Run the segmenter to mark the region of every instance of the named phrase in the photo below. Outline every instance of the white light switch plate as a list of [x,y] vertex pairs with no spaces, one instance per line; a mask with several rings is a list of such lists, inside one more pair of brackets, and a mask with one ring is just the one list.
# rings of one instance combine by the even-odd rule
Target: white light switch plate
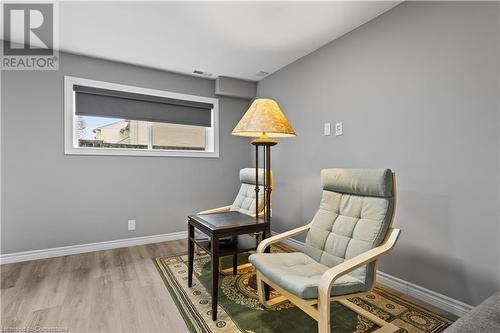
[[338,136],[343,135],[343,123],[341,122],[337,122],[339,123],[335,123],[335,135]]
[[331,135],[331,125],[328,121],[328,123],[324,123],[324,135],[327,136]]
[[136,220],[128,220],[128,229],[129,231],[133,231],[136,230]]

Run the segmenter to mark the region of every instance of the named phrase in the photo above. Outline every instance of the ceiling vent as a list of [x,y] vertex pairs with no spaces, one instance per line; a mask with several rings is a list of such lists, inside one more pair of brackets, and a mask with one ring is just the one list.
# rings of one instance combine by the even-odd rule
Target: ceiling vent
[[214,74],[206,72],[205,72],[198,70],[193,70],[193,74],[199,75],[205,77],[210,77]]
[[257,74],[256,72],[256,76],[260,77],[264,77],[268,75],[269,73],[270,72],[262,71],[263,70],[259,71]]

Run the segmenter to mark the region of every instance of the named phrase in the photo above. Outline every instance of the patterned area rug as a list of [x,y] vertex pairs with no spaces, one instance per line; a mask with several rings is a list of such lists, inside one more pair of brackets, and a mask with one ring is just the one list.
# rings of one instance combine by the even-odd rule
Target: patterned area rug
[[[281,332],[292,333],[313,332],[317,330],[317,323],[293,304],[286,302],[272,309],[263,309],[258,302],[256,287],[255,271],[253,267],[240,268],[236,277],[229,273],[222,275],[219,280],[219,296],[218,319],[215,323],[211,318],[210,277],[210,259],[208,255],[199,255],[195,257],[193,282],[193,288],[187,288],[187,254],[155,258],[154,261],[168,289],[191,332],[229,332],[262,333]],[[450,320],[399,297],[387,289],[377,286],[371,293],[363,297],[353,297],[350,301],[364,308],[388,322],[392,323],[401,328],[400,332],[420,333],[425,332],[440,333],[451,324]],[[335,301],[332,305],[332,329],[335,333],[346,332],[368,333],[378,329],[377,325],[340,304]],[[230,258],[224,258],[222,267],[231,267]],[[286,252],[285,248],[274,246],[272,252]],[[246,261],[247,255],[241,255],[239,263]],[[276,293],[272,290],[270,298],[277,297]]]

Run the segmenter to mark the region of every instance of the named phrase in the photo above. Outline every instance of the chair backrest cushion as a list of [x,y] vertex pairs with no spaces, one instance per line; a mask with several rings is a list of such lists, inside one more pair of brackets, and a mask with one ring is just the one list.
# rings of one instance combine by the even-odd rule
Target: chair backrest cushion
[[[240,179],[241,185],[238,193],[230,209],[232,211],[238,211],[245,214],[251,215],[255,214],[256,197],[255,192],[255,186],[257,181],[254,168],[245,168],[240,170]],[[264,205],[264,190],[263,186],[264,182],[264,170],[259,168],[258,173],[258,182],[260,190],[258,204],[259,202],[259,212],[263,211]]]
[[[393,176],[391,170],[335,169],[326,169],[321,171],[321,178],[323,189],[322,197],[319,209],[313,218],[311,227],[306,240],[305,253],[322,264],[332,267],[379,245],[385,238],[392,218],[394,197],[393,188]],[[375,265],[374,263],[358,268],[349,274],[368,285],[372,284]]]

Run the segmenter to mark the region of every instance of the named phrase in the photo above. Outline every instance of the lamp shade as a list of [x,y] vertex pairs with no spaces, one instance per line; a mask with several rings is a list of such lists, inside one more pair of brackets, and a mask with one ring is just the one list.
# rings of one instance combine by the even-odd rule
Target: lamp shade
[[292,137],[297,135],[280,108],[277,102],[271,99],[255,99],[249,108],[231,133],[238,136],[257,137],[266,136],[270,138],[287,137]]

